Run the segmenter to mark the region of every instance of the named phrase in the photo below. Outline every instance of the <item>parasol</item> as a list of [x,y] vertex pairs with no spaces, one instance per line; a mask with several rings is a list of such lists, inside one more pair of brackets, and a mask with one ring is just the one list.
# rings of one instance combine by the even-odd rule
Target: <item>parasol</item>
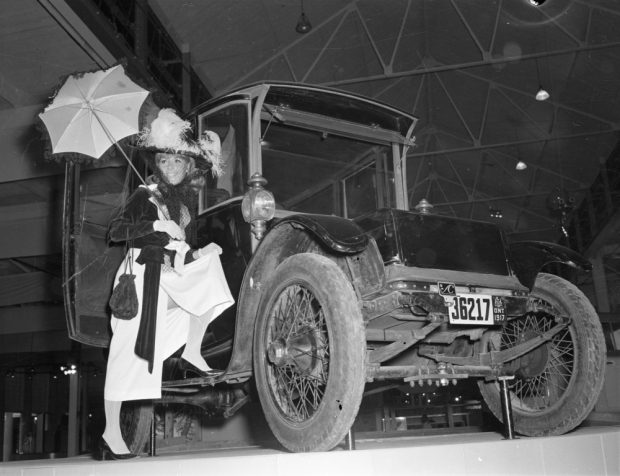
[[69,76],[51,102],[39,116],[47,128],[52,143],[52,154],[72,152],[83,154],[98,159],[112,146],[116,145],[133,169],[131,162],[117,142],[122,139],[139,132],[139,121],[140,109],[150,92],[135,84],[126,74],[121,64],[105,70]]
[[[48,132],[53,154],[63,154],[77,153],[99,160],[110,147],[115,146],[143,183],[143,178],[117,142],[140,131],[140,111],[150,93],[129,79],[121,64],[105,70],[71,75],[64,82],[48,106],[39,115]],[[62,248],[63,252],[63,290],[68,328],[70,337],[84,343],[103,346],[107,345],[109,340],[106,290],[111,290],[115,272],[115,265],[122,260],[122,249],[108,247],[106,242],[95,233],[88,231],[88,224],[83,220],[76,226],[77,209],[75,205],[76,181],[79,176],[79,160],[72,160],[70,156],[65,156],[66,161]],[[88,318],[90,329],[97,329],[90,335],[79,323]],[[95,250],[99,254],[93,260]],[[86,275],[80,276],[92,266]],[[89,246],[79,246],[86,242]]]

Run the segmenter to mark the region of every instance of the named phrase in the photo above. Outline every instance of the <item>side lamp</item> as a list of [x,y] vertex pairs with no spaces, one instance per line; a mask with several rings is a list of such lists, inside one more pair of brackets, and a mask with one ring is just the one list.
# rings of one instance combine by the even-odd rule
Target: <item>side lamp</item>
[[241,207],[244,220],[251,224],[252,232],[258,241],[263,238],[267,222],[273,218],[275,214],[275,199],[272,193],[264,188],[268,181],[259,173],[254,173],[247,182],[250,188],[245,194],[243,198]]

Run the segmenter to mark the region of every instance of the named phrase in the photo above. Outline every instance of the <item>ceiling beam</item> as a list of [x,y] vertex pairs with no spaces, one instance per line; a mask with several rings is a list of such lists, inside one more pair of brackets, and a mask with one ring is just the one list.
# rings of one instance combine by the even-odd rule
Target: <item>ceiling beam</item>
[[4,364],[6,354],[27,354],[29,362],[34,353],[39,354],[46,352],[70,352],[73,348],[73,343],[68,336],[66,328],[61,330],[57,330],[42,332],[32,332],[17,334],[10,334],[4,335],[0,333],[0,354],[3,355],[2,362]]
[[40,271],[15,274],[4,276],[0,276],[0,307],[12,306],[22,304],[28,304],[54,301],[58,302],[62,301],[60,278]]
[[[414,157],[449,154],[461,152],[484,150],[526,144],[532,144],[540,142],[562,140],[595,136],[607,134],[611,134],[620,130],[620,123],[617,128],[601,131],[597,131],[569,134],[565,134],[549,137],[544,139],[540,138],[530,139],[522,139],[477,145],[473,144],[470,146],[453,148],[453,149],[430,150],[423,152],[413,152],[409,151],[407,157]],[[419,133],[416,137],[422,137]]]
[[32,204],[9,207],[0,207],[0,213],[2,217],[0,224],[2,231],[0,235],[0,259],[57,254],[61,252],[61,244],[62,220],[60,216],[60,212],[55,209],[53,203],[47,203]]
[[[300,43],[310,37],[317,35],[322,35],[326,32],[322,30],[323,26],[330,24],[335,19],[346,15],[355,8],[356,1],[353,0],[317,25],[308,33],[289,43],[265,60],[261,62],[255,67],[244,75],[242,75],[235,81],[231,84],[226,85],[226,89],[233,89],[243,84],[256,73],[275,60],[279,59],[282,55],[286,56],[288,52],[292,50]],[[323,49],[318,54],[322,54]],[[217,91],[216,94],[221,92],[223,91]]]
[[83,21],[67,4],[65,0],[38,0],[39,3],[61,27],[83,50],[100,68],[105,69],[115,64],[117,60]]
[[36,332],[44,333],[58,331],[62,331],[67,332],[64,306],[61,304],[36,304],[38,305],[15,306],[0,308],[0,335],[9,335]]
[[[449,201],[436,204],[432,204],[435,206],[450,206],[463,205],[477,203],[484,203],[514,200],[537,196],[549,196],[549,191],[527,193],[502,196],[486,197],[480,194],[484,192],[477,192],[472,189],[471,191],[474,195],[466,200]],[[480,198],[474,198],[476,194]]]
[[[444,72],[458,70],[462,70],[484,66],[499,65],[506,63],[511,63],[515,61],[515,57],[494,57],[492,58],[483,58],[479,60],[450,64],[438,64],[434,66],[430,66],[424,65],[423,67],[409,70],[372,75],[320,83],[321,86],[335,87],[339,87],[382,80],[425,75],[432,73]],[[519,55],[519,61],[585,52],[589,52],[603,49],[620,47],[620,42],[611,42],[602,44],[581,46],[537,53]]]
[[43,136],[34,126],[38,121],[38,113],[42,111],[44,105],[35,105],[6,110],[0,110],[0,142],[2,146],[2,157],[0,161],[0,183],[60,174],[64,173],[64,168],[56,163],[46,161],[43,156],[43,148],[44,140]]

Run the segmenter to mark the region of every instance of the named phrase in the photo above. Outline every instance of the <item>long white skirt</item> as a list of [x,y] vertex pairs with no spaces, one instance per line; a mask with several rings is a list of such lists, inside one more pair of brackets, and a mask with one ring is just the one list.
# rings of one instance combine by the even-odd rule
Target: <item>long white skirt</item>
[[[144,266],[135,262],[140,252],[139,248],[133,250],[133,272],[136,276],[135,282],[139,300],[138,316],[130,320],[121,320],[112,316],[111,323],[112,332],[104,392],[104,399],[115,401],[150,399],[161,398],[162,362],[187,342],[190,317],[205,320],[204,327],[234,302],[226,281],[217,251],[212,252],[185,266],[182,275],[173,272],[162,272],[159,289],[153,372],[148,373],[148,362],[135,354],[134,349],[140,323],[142,304],[142,293],[144,277]],[[122,264],[117,273],[115,285],[125,268]],[[169,299],[173,300],[177,307],[169,308]]]

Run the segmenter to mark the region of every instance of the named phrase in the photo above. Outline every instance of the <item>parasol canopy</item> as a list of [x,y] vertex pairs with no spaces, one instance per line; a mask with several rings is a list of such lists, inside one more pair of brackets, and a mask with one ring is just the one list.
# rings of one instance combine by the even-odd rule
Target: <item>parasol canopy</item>
[[45,125],[50,136],[53,153],[75,152],[98,159],[113,145],[119,140],[139,132],[139,117],[140,109],[150,92],[135,84],[126,74],[121,64],[105,70],[69,76],[52,101],[39,116]]

